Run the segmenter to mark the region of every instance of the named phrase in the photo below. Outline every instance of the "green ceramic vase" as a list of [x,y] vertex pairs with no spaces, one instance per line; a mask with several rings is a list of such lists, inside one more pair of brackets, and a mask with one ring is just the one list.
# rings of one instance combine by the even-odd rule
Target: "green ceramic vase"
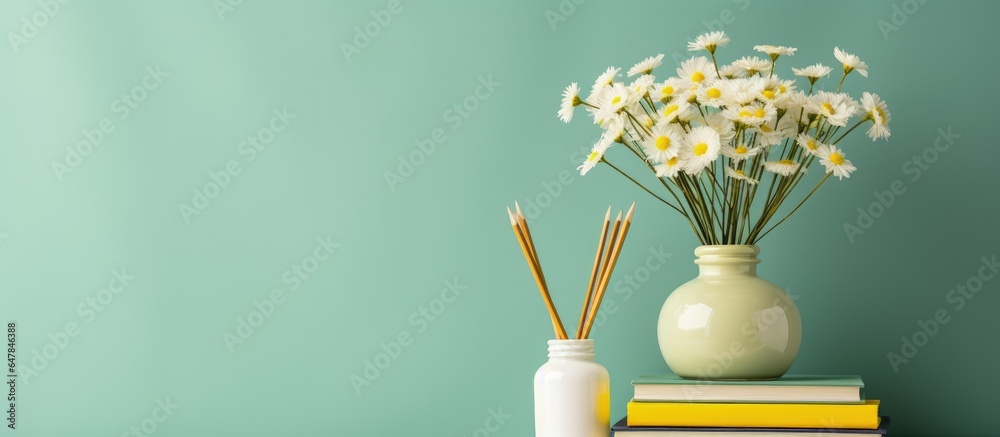
[[671,371],[684,378],[754,380],[779,378],[791,367],[799,350],[802,335],[800,315],[795,304],[788,294],[776,285],[758,277],[756,271],[758,247],[749,245],[714,245],[698,247],[695,252],[700,275],[676,289],[665,301],[658,320],[658,339],[661,352]]

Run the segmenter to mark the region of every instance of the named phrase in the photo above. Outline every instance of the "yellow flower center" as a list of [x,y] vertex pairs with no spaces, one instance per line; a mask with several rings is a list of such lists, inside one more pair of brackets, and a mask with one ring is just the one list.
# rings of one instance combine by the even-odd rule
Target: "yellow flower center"
[[647,127],[651,127],[654,125],[654,121],[652,118],[648,117],[644,120],[643,124]]
[[697,156],[701,156],[708,152],[708,146],[706,143],[702,142],[697,144],[694,147],[694,154]]
[[768,133],[772,131],[772,130],[768,125],[764,124],[760,126],[760,130],[765,133]]
[[612,99],[611,104],[617,104],[621,101],[621,97],[620,96],[616,96]]
[[783,94],[784,93],[788,90],[787,89],[785,85],[780,85],[779,88],[779,92]]
[[674,104],[667,106],[663,109],[663,115],[667,117],[679,109],[678,105]]
[[594,161],[598,158],[599,154],[600,153],[596,151],[592,151],[588,157],[588,161]]
[[665,136],[659,136],[655,142],[655,146],[658,150],[663,151],[667,150],[671,145],[671,141],[669,137]]
[[665,86],[661,88],[661,95],[664,96],[669,96],[673,94],[675,89],[671,86]]
[[736,146],[735,153],[741,155],[745,154],[748,152],[748,148],[746,146],[742,145],[741,145],[737,147]]
[[738,117],[749,117],[752,115],[750,111],[746,109],[742,109],[737,113]]
[[761,118],[765,117],[766,113],[763,109],[759,108],[755,110],[753,114],[754,117]]
[[678,157],[672,157],[674,158],[670,158],[666,163],[668,166],[672,167],[678,164]]
[[816,142],[814,140],[810,140],[807,142],[807,146],[809,150],[816,150],[817,148]]
[[713,87],[706,90],[706,95],[711,98],[716,99],[720,97],[722,92],[718,89]]
[[829,155],[829,161],[835,165],[840,166],[844,164],[845,163],[845,159],[843,155],[837,152],[834,152]]
[[735,170],[734,173],[741,176],[746,176],[746,175],[742,169],[737,169],[739,170]]
[[827,102],[823,102],[821,106],[823,110],[827,111],[831,115],[835,114],[835,110],[831,104]]
[[874,110],[878,114],[880,122],[885,123],[886,115],[882,108],[880,106],[876,106],[875,105]]
[[762,92],[762,95],[767,99],[774,99],[775,95],[776,94],[772,91],[770,90],[766,90]]
[[696,83],[700,83],[701,82],[705,79],[705,75],[701,72],[699,71],[695,71],[690,77],[691,81]]
[[784,159],[779,161],[780,164],[790,165],[794,165],[795,164],[792,160],[788,159]]

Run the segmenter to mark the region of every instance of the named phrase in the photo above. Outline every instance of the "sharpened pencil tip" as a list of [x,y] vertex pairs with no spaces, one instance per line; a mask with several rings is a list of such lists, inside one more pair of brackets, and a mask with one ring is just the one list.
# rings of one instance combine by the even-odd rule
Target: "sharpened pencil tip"
[[628,212],[626,215],[626,221],[627,221],[631,222],[634,211],[635,205],[636,204],[634,201],[633,203],[628,211]]
[[605,220],[606,221],[608,221],[610,218],[611,206],[609,206],[606,213]]
[[511,225],[514,226],[517,224],[517,221],[509,207],[507,207],[507,211]]
[[617,213],[616,221],[621,221],[622,219],[623,214],[622,211],[619,211],[618,215]]

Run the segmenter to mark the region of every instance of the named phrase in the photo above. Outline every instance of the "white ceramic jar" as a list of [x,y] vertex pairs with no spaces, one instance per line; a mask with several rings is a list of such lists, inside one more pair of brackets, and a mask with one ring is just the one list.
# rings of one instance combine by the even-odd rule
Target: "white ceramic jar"
[[608,437],[610,424],[610,383],[608,371],[594,360],[594,341],[590,339],[578,340],[548,340],[548,361],[536,371],[534,381],[535,437]]

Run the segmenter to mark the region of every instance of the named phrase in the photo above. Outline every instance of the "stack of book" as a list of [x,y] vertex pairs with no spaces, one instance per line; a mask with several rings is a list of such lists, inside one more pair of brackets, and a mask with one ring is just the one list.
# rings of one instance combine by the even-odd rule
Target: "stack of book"
[[670,374],[640,376],[633,381],[634,397],[628,404],[627,416],[612,427],[614,437],[636,437],[763,436],[796,437],[814,436],[818,433],[828,433],[843,437],[853,436],[866,437],[886,435],[889,417],[879,417],[879,400],[865,400],[863,393],[863,380],[857,376],[822,376],[788,375],[776,380],[756,381],[727,381],[689,380]]

